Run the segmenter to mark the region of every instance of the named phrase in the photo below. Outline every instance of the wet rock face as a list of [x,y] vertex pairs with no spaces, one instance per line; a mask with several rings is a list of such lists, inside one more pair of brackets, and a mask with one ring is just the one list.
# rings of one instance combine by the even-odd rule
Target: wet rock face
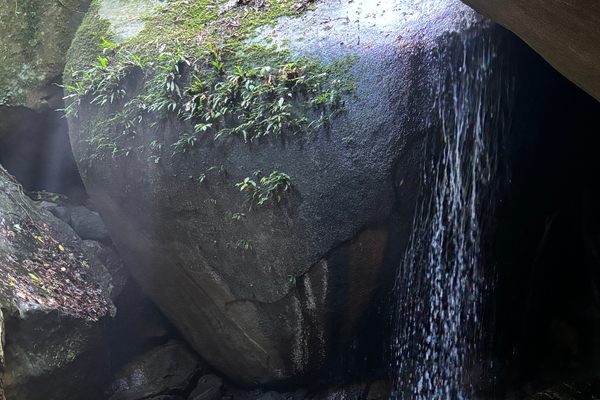
[[[452,38],[463,30],[490,28],[459,2],[389,2],[369,15],[371,3],[324,2],[300,18],[283,20],[262,34],[287,44],[292,55],[310,57],[324,64],[345,59],[351,66],[350,79],[356,90],[345,98],[346,111],[336,117],[328,128],[309,135],[284,135],[246,143],[239,137],[202,140],[183,154],[172,155],[173,144],[194,128],[191,123],[166,114],[159,124],[144,122],[137,125],[124,154],[102,159],[88,143],[101,138],[96,121],[106,121],[111,109],[82,103],[78,114],[68,117],[75,155],[88,190],[103,217],[115,243],[134,276],[191,345],[210,364],[236,382],[251,385],[293,378],[300,379],[323,370],[338,372],[337,356],[353,341],[359,324],[375,293],[388,289],[411,225],[425,122],[423,105],[431,102],[422,95],[429,79],[427,66],[435,62],[434,51],[451,46]],[[290,188],[276,201],[254,206],[236,185],[259,170],[265,175],[277,170],[289,176]],[[122,33],[118,20],[106,14],[119,15],[114,2],[98,1],[87,15],[71,49],[72,64],[77,66],[80,49],[95,54],[86,44],[95,43],[92,27],[101,25]],[[144,74],[137,74],[136,80],[125,84],[131,97],[144,86]],[[361,24],[339,22],[338,15],[355,15]],[[324,21],[321,33],[314,35],[315,21]],[[108,128],[120,133],[121,125]]]
[[55,400],[69,398],[93,398],[93,393],[98,393],[108,371],[107,332],[107,320],[113,312],[113,306],[109,297],[110,277],[102,265],[85,250],[82,242],[69,227],[46,211],[38,207],[24,195],[22,189],[2,168],[0,174],[0,303],[3,312],[2,333],[5,337],[3,349],[4,361],[4,390],[8,399],[39,400]]
[[594,0],[580,0],[576,2],[548,2],[544,0],[462,0],[467,4],[513,31],[538,52],[561,73],[577,85],[600,101],[600,71],[597,62],[600,57],[600,33],[598,29],[600,22],[600,3]]

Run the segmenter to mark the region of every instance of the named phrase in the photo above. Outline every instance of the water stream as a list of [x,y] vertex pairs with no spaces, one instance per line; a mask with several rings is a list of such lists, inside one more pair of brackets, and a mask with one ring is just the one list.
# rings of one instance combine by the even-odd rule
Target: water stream
[[484,361],[481,355],[483,306],[488,288],[488,274],[482,252],[482,241],[486,219],[492,213],[491,188],[497,165],[498,144],[505,125],[509,86],[502,73],[502,62],[496,47],[497,41],[489,35],[456,38],[457,46],[449,46],[437,58],[439,69],[431,86],[435,102],[428,126],[431,137],[427,148],[432,155],[423,168],[422,191],[409,248],[399,269],[395,290],[398,312],[393,346],[395,378],[393,398],[423,400],[476,398],[474,386]]

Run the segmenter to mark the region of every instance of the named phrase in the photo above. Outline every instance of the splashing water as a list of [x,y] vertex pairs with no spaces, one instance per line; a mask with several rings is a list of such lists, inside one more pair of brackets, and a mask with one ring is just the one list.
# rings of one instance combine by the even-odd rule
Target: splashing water
[[503,125],[509,88],[501,73],[502,64],[496,49],[496,41],[490,33],[479,36],[462,38],[437,55],[438,72],[432,87],[435,106],[429,125],[432,136],[429,148],[437,153],[424,170],[421,200],[416,214],[411,242],[398,273],[395,291],[398,311],[393,348],[394,355],[395,385],[392,398],[423,400],[474,399],[472,368],[480,363],[481,321],[486,289],[481,247],[485,218],[491,211],[488,205],[491,179],[495,175],[497,161],[494,153]]

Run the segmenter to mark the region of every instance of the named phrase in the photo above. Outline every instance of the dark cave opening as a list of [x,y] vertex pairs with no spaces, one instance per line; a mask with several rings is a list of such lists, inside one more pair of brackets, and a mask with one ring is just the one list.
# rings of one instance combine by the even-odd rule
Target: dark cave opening
[[527,61],[521,63],[527,70],[518,75],[521,82],[515,98],[515,127],[505,141],[502,153],[507,169],[503,172],[506,195],[496,199],[499,205],[492,234],[489,239],[489,258],[496,283],[490,306],[494,327],[490,329],[494,363],[493,376],[497,390],[518,392],[523,395],[562,381],[593,376],[600,366],[600,190],[598,183],[600,175],[600,103],[560,75],[524,45],[515,55]]
[[62,113],[54,109],[47,108],[41,111],[36,111],[23,107],[0,107],[0,162],[23,186],[25,191],[43,191],[64,194],[73,202],[82,203],[87,197],[86,192],[74,159],[69,139],[67,122]]

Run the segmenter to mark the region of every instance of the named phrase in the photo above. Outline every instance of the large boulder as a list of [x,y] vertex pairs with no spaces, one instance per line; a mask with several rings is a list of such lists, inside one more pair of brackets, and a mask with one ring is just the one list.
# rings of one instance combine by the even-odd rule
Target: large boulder
[[91,0],[63,0],[59,1],[13,0],[0,3],[0,105],[21,105],[37,110],[55,106],[61,102],[60,89],[56,84],[60,84],[65,62],[65,56],[75,32]]
[[67,111],[74,151],[89,194],[104,219],[116,246],[136,279],[199,354],[233,381],[247,385],[308,376],[334,366],[338,354],[354,340],[359,324],[376,293],[389,288],[411,229],[427,120],[432,101],[430,82],[439,78],[440,52],[456,51],[456,63],[462,63],[463,43],[471,32],[489,32],[494,29],[459,1],[395,1],[379,3],[266,1],[230,2],[218,9],[201,2],[179,2],[157,9],[146,0],[146,27],[123,20],[127,11],[114,1],[95,0],[73,42],[68,60],[71,86]]
[[108,370],[106,323],[114,309],[109,297],[110,277],[102,266],[86,253],[83,243],[67,225],[36,205],[24,195],[22,189],[4,169],[0,168],[0,306],[2,317],[0,331],[4,338],[0,358],[3,362],[3,389],[8,399],[32,400],[49,400],[86,398],[93,399],[99,391]]
[[518,35],[560,72],[566,77],[600,101],[600,3],[594,0],[558,1],[534,0],[462,0],[467,4],[503,25]]

